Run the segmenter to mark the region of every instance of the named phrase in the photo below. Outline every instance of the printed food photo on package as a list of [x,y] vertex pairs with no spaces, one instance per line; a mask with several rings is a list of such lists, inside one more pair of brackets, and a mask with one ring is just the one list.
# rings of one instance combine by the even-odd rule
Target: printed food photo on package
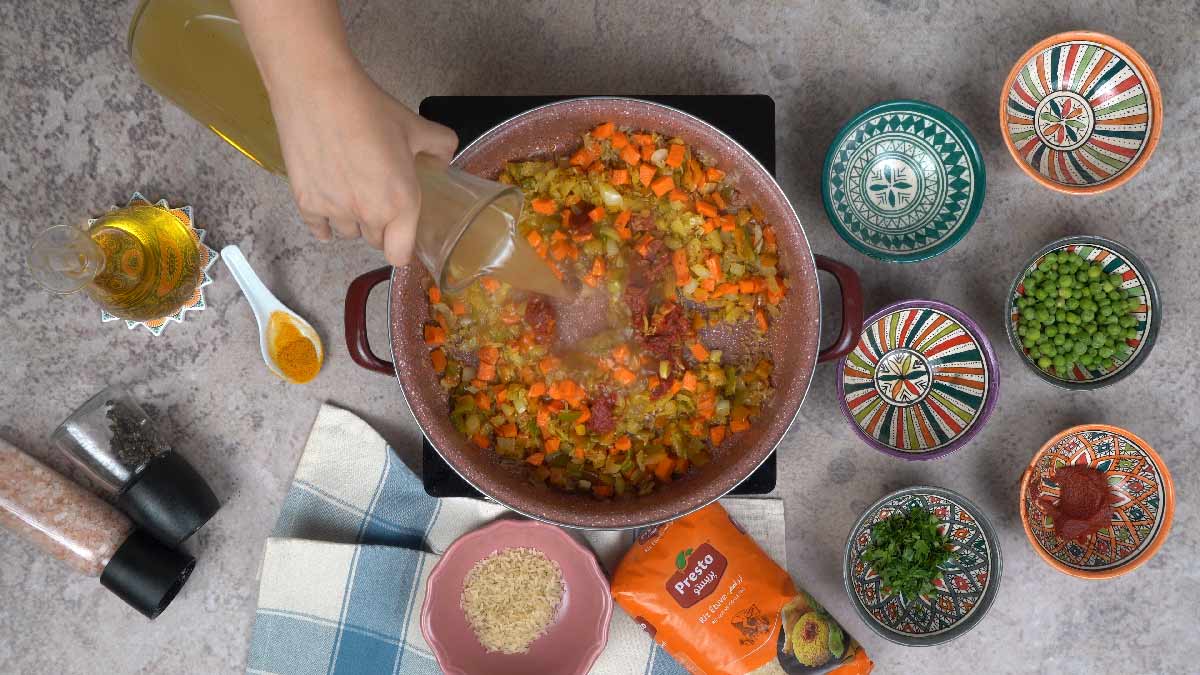
[[682,518],[641,531],[619,565],[612,583],[613,598],[660,645],[694,675],[746,675],[834,673],[841,675],[866,675],[874,666],[863,649],[813,597],[796,587],[788,574],[743,531],[720,504],[714,504]]

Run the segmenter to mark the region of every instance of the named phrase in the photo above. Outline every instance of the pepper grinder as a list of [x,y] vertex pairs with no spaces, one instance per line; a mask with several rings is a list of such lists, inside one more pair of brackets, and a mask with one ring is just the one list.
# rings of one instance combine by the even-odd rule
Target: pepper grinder
[[110,386],[93,397],[70,415],[54,432],[51,437],[56,446],[93,477],[112,501],[144,530],[169,546],[175,547],[188,538],[213,516],[221,505],[205,481],[186,459],[172,449],[137,402],[122,387]]

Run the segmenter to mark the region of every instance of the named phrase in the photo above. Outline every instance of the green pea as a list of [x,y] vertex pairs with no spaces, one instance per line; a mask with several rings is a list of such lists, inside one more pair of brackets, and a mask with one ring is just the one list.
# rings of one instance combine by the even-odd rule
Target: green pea
[[1050,368],[1053,364],[1052,358],[1045,356],[1041,356],[1037,362],[1040,368],[1044,370]]
[[1095,265],[1091,265],[1087,270],[1086,274],[1088,279],[1098,279],[1102,276],[1102,271],[1099,266]]

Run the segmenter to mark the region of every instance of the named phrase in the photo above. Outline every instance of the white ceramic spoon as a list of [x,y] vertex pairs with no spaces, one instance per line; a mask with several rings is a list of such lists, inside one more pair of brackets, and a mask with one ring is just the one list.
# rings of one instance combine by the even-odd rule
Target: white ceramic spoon
[[287,379],[271,357],[269,335],[270,318],[274,312],[281,312],[289,316],[303,335],[313,343],[316,349],[318,362],[323,363],[323,346],[319,336],[315,330],[308,322],[278,300],[264,284],[253,270],[238,245],[230,245],[222,248],[220,257],[228,268],[247,299],[256,319],[260,335],[260,347],[264,361],[274,373],[283,379]]

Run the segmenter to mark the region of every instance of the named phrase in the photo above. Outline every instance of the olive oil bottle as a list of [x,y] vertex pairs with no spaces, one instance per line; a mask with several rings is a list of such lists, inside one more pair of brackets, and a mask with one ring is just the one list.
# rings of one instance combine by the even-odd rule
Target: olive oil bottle
[[58,293],[69,293],[81,290],[110,314],[133,321],[148,321],[172,315],[193,298],[203,278],[202,262],[198,238],[190,226],[167,209],[147,204],[133,204],[111,212],[93,222],[86,230],[68,226],[57,226],[45,231],[34,243],[29,255],[30,270],[41,284]]

